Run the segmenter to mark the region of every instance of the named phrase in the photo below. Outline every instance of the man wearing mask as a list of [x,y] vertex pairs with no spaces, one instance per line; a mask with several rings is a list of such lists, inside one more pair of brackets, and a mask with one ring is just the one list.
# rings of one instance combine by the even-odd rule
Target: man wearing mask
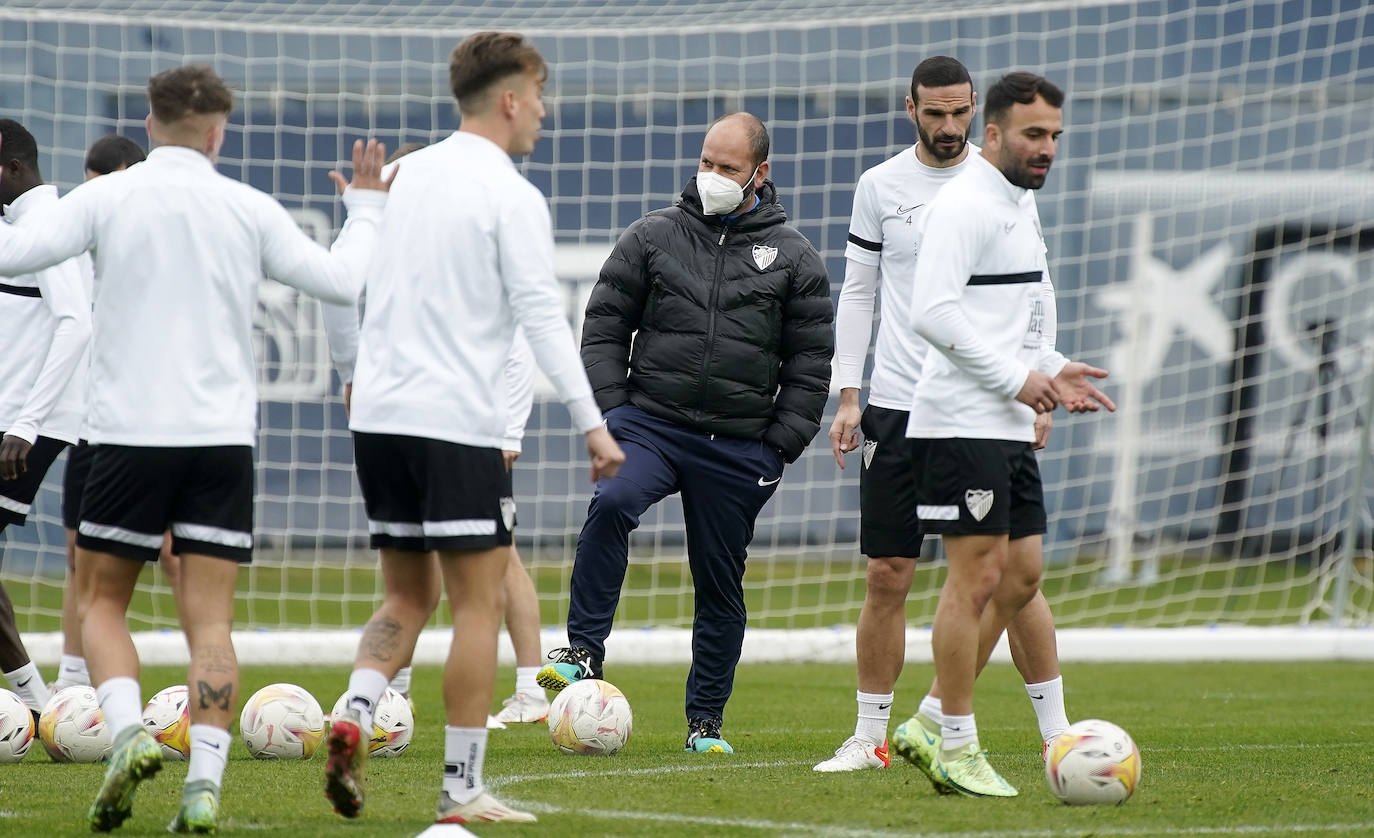
[[817,432],[828,394],[833,314],[827,275],[820,256],[804,236],[788,226],[769,174],[767,129],[755,116],[740,111],[717,119],[705,136],[698,171],[674,206],[650,213],[626,229],[604,266],[587,307],[580,352],[610,432],[626,451],[626,464],[616,476],[599,482],[578,541],[568,620],[569,647],[555,651],[539,675],[539,684],[556,691],[583,677],[601,677],[605,647],[627,568],[629,535],[649,505],[680,491],[695,595],[691,670],[686,684],[687,752],[733,752],[720,731],[747,623],[742,581],[756,517],[781,480],[784,464],[796,460]]

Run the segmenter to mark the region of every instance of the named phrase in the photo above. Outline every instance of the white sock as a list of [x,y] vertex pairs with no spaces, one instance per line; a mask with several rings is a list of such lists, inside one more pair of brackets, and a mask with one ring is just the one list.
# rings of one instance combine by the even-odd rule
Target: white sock
[[1024,685],[1036,714],[1043,741],[1047,742],[1058,736],[1069,726],[1064,703],[1062,676],[1045,682]]
[[372,729],[374,711],[388,685],[388,679],[381,671],[369,668],[359,668],[353,670],[350,676],[345,706],[359,711],[363,737],[370,737]]
[[892,692],[884,694],[874,694],[858,691],[856,695],[858,707],[855,735],[874,745],[881,745],[886,739],[886,734],[894,696]]
[[389,685],[393,689],[404,696],[409,694],[411,684],[412,668],[411,666],[400,667],[395,677],[391,681]]
[[187,784],[197,780],[208,780],[215,784],[217,790],[221,786],[231,741],[230,731],[206,724],[196,724],[190,726],[189,735],[191,750],[188,771],[186,778]]
[[142,727],[142,716],[143,704],[141,700],[139,684],[133,677],[114,677],[106,680],[95,688],[99,705],[112,741],[125,729],[132,726]]
[[945,752],[950,752],[971,744],[978,745],[978,739],[976,726],[973,714],[959,716],[953,715],[945,715],[942,726],[942,740],[941,749]]
[[32,661],[13,671],[3,673],[12,689],[30,709],[41,712],[51,696],[36,665]]
[[486,727],[474,728],[445,726],[445,761],[442,789],[455,801],[461,804],[468,803],[483,792],[482,769],[488,735]]
[[536,665],[528,667],[516,667],[516,691],[538,697],[546,698],[544,691],[538,684],[536,680],[537,673],[541,667]]
[[54,689],[60,689],[70,686],[91,686],[89,674],[84,657],[72,655],[62,654],[60,660],[58,677]]
[[917,710],[938,725],[942,725],[944,720],[944,716],[941,699],[927,694],[922,700]]

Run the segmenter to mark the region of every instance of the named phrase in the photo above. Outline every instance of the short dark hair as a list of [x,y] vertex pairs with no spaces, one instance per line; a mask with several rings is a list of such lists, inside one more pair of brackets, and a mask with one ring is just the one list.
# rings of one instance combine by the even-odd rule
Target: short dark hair
[[148,96],[150,108],[155,119],[164,124],[173,123],[189,115],[218,114],[229,114],[233,108],[233,94],[225,83],[208,65],[185,65],[158,73],[150,78],[148,84]]
[[462,113],[470,113],[478,107],[482,97],[493,84],[510,76],[525,73],[536,73],[542,78],[548,74],[546,62],[535,46],[519,33],[487,31],[472,35],[460,42],[451,53],[449,65],[450,89]]
[[1039,97],[1052,107],[1061,108],[1065,97],[1062,90],[1044,77],[1025,71],[1017,71],[1002,76],[987,91],[984,98],[984,117],[987,122],[996,122],[1000,124],[1014,104],[1031,104]]
[[29,169],[41,179],[38,160],[38,148],[35,138],[23,125],[11,119],[0,119],[0,151],[4,161],[17,160]]
[[924,60],[918,64],[913,72],[910,89],[910,95],[913,102],[919,102],[917,91],[918,85],[930,88],[947,87],[967,83],[972,90],[972,79],[966,67],[957,59],[947,56],[934,56]]
[[393,163],[405,156],[426,147],[425,143],[411,142],[403,144],[399,147],[387,158],[386,163],[389,164]]
[[752,158],[756,167],[763,162],[767,160],[771,150],[771,141],[766,127],[760,119],[753,114],[746,111],[736,111],[721,116],[712,123],[711,128],[729,119],[738,119],[744,122]]
[[146,155],[142,147],[132,140],[121,135],[111,134],[98,139],[89,149],[85,158],[85,169],[104,175],[146,160]]

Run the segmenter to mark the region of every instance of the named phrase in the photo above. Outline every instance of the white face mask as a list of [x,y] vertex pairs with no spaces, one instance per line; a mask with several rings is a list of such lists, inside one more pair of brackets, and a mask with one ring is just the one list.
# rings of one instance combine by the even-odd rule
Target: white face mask
[[[697,186],[704,213],[708,215],[719,215],[728,213],[740,206],[744,199],[744,187],[729,178],[714,172],[704,171],[698,173],[696,177]],[[754,179],[759,167],[749,176],[749,183]]]

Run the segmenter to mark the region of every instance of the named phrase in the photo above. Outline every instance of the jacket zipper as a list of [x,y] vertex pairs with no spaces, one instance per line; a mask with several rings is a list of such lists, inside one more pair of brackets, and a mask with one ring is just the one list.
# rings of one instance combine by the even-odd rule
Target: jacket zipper
[[724,258],[724,245],[728,231],[728,227],[722,226],[718,242],[718,252],[709,300],[707,333],[703,363],[698,385],[698,421],[704,413],[705,387],[710,372],[712,352],[714,345],[716,312]]

